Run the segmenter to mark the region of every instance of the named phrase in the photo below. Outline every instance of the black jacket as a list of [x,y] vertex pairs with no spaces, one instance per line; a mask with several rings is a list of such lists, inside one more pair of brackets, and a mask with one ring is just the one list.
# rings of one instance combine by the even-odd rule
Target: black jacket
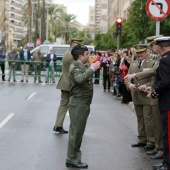
[[[51,59],[51,54],[50,53],[46,56],[45,61],[46,59],[46,67],[49,67]],[[57,58],[56,54],[53,54],[54,59],[53,57],[54,65],[55,67],[56,65]]]
[[[23,48],[20,52],[20,60],[25,61],[24,56],[24,52]],[[28,62],[31,58],[31,55],[29,50],[27,51],[28,57]],[[20,63],[23,64],[23,62]]]
[[157,94],[159,94],[158,100],[159,106],[160,111],[166,111],[170,110],[170,51],[163,55],[160,61],[159,66],[156,72],[156,78],[154,83],[154,87]]
[[110,61],[106,62],[108,63],[102,63],[101,65],[103,68],[103,76],[109,76],[109,67],[105,66],[108,64],[110,65]]

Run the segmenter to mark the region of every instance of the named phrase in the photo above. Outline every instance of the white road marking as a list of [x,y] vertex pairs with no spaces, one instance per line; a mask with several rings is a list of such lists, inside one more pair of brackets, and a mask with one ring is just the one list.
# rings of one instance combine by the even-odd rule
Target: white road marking
[[14,113],[10,113],[0,124],[0,130],[12,117],[16,114]]
[[37,92],[33,92],[29,97],[28,95],[28,98],[25,99],[28,100],[32,98],[36,93]]

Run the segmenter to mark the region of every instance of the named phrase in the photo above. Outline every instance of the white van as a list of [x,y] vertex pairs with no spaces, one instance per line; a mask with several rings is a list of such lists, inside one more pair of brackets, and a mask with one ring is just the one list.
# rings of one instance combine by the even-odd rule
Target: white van
[[[45,58],[46,56],[49,52],[50,49],[52,48],[57,57],[58,60],[62,60],[62,58],[65,52],[69,49],[70,45],[63,45],[47,44],[41,44],[41,45],[36,47],[30,51],[31,55],[31,56],[36,52],[38,48],[40,48],[40,52],[44,55]],[[87,45],[86,45],[88,49],[89,55],[91,51],[94,51],[95,53],[96,49],[95,46]]]

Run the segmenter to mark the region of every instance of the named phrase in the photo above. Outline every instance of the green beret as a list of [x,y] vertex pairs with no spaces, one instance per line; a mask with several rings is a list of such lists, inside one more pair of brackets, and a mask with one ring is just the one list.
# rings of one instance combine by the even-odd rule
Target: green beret
[[88,51],[88,49],[85,45],[79,44],[75,46],[74,46],[71,52],[72,56],[74,52],[77,51]]

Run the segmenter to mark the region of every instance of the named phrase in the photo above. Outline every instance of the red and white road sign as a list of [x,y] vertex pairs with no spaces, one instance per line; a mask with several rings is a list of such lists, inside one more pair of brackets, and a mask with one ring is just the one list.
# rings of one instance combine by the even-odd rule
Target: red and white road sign
[[148,16],[153,19],[158,21],[161,20],[165,19],[170,13],[170,1],[168,0],[148,0],[146,4],[146,11]]

